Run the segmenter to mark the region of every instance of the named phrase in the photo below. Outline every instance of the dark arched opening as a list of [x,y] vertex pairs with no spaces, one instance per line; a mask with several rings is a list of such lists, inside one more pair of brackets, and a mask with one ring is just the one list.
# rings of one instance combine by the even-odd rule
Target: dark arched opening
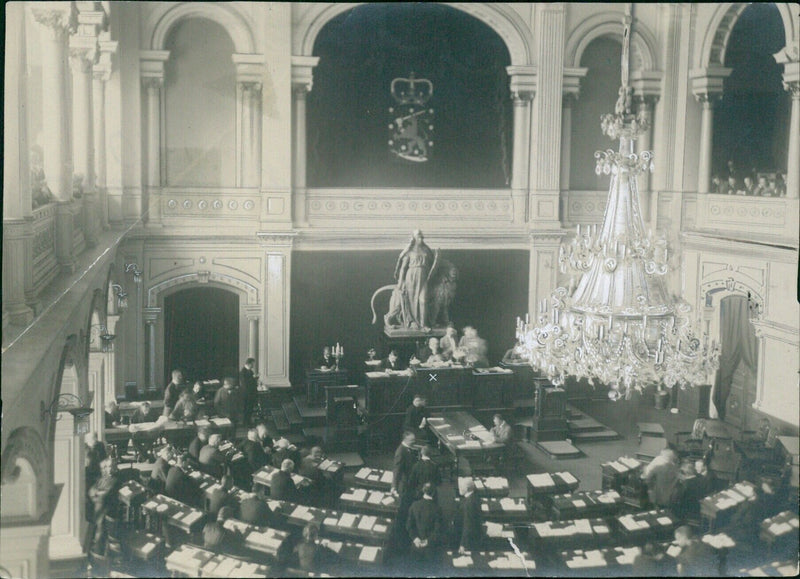
[[239,342],[239,297],[235,292],[213,287],[193,287],[171,294],[164,299],[165,345],[164,385],[171,380],[170,371],[175,368],[182,368],[188,380],[216,379],[237,374]]
[[[424,3],[365,4],[348,11],[328,22],[317,37],[313,53],[321,58],[314,72],[314,87],[308,98],[308,182],[311,187],[507,187],[510,179],[512,115],[506,68],[510,63],[509,53],[500,35],[478,19],[448,6]],[[392,80],[411,76],[429,80],[433,88],[429,99],[412,111],[404,110],[391,91]],[[413,124],[414,135],[424,135],[425,160],[411,160],[391,150],[397,140],[390,125],[405,117]],[[422,92],[430,90],[424,83],[416,86]],[[427,110],[423,116],[412,116]]]
[[788,142],[789,98],[782,85],[782,68],[773,57],[785,44],[784,26],[777,7],[773,4],[753,3],[744,10],[732,30],[726,53],[724,65],[733,71],[725,81],[722,99],[715,107],[713,139],[713,172],[724,179],[730,176],[729,161],[733,161],[733,174],[741,188],[745,176],[756,178],[759,173],[785,172]]

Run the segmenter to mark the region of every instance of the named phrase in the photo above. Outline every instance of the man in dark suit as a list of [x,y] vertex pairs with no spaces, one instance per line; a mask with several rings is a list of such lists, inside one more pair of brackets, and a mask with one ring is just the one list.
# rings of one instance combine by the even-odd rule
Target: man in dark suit
[[202,493],[197,482],[188,475],[185,469],[186,465],[186,457],[185,455],[178,458],[175,465],[171,467],[167,475],[164,493],[167,496],[191,506],[196,507],[200,507]]
[[222,387],[217,392],[213,400],[214,412],[217,416],[230,419],[234,424],[241,423],[242,401],[239,392],[234,389],[234,378],[224,378]]
[[411,505],[414,500],[414,493],[409,483],[410,475],[416,461],[415,451],[411,448],[415,441],[415,436],[413,432],[405,432],[401,443],[398,447],[394,456],[393,477],[391,493],[399,498],[397,520],[398,524],[394,525],[395,539],[398,549],[402,554],[408,547],[409,537],[406,531],[406,526],[402,522],[406,520]]
[[209,436],[208,443],[200,450],[199,457],[199,462],[203,471],[218,477],[222,476],[226,469],[226,459],[224,454],[218,449],[221,439],[220,434],[216,433]]
[[225,528],[223,522],[234,515],[233,507],[225,506],[203,527],[203,544],[204,548],[214,552],[229,555],[236,555],[240,554],[241,546],[241,536],[236,533]]
[[413,545],[412,552],[418,557],[421,562],[428,563],[434,562],[438,556],[442,541],[443,518],[441,509],[433,498],[433,487],[429,482],[422,486],[423,497],[412,504],[409,511],[406,528]]
[[438,466],[431,458],[431,447],[425,444],[420,451],[420,460],[416,462],[412,468],[409,478],[409,487],[415,498],[420,498],[422,495],[422,488],[427,483],[431,483],[434,493],[441,482],[441,477]]
[[265,451],[258,438],[257,428],[250,428],[247,433],[247,438],[241,443],[240,448],[248,464],[251,474],[270,462],[270,458]]
[[420,394],[416,394],[413,399],[412,405],[407,408],[403,424],[403,430],[413,432],[418,440],[427,440],[428,436],[427,425],[428,411],[426,407],[426,398]]
[[381,362],[383,370],[399,371],[403,370],[407,367],[400,359],[398,353],[396,349],[392,349],[389,353],[387,357]]
[[210,517],[216,517],[218,513],[223,507],[236,505],[236,500],[230,493],[232,482],[230,476],[224,475],[220,480],[220,485],[211,492],[207,504],[207,511]]
[[172,379],[170,383],[166,386],[164,396],[164,415],[169,416],[173,411],[182,391],[186,389],[187,386],[184,382],[183,371],[176,369],[171,372]]
[[331,370],[335,369],[336,365],[336,361],[331,353],[331,349],[328,345],[323,348],[323,356],[319,359],[315,368],[326,370]]
[[311,480],[311,485],[307,490],[307,497],[310,504],[320,505],[325,497],[327,489],[326,480],[318,466],[323,461],[323,454],[321,446],[314,446],[308,455],[302,458],[297,473]]
[[458,537],[460,554],[475,550],[483,550],[483,532],[481,511],[479,498],[475,490],[475,485],[473,479],[469,478],[461,482],[460,494],[462,495],[456,516],[455,524],[456,536]]
[[270,482],[270,498],[276,500],[283,500],[292,502],[296,502],[298,498],[298,490],[291,476],[295,466],[291,459],[285,459],[281,465],[280,470],[274,473]]
[[195,460],[199,460],[200,450],[208,443],[209,431],[205,428],[199,428],[196,436],[189,445],[188,452]]
[[239,385],[242,393],[244,406],[243,413],[244,424],[249,426],[251,423],[251,417],[257,405],[258,395],[257,393],[258,387],[257,379],[254,373],[255,358],[248,358],[240,371],[239,378]]
[[275,468],[281,468],[286,459],[290,459],[295,465],[299,460],[299,452],[296,446],[292,444],[286,438],[280,437],[274,444],[274,448],[272,454],[272,463]]
[[153,409],[149,401],[143,401],[139,406],[132,416],[131,421],[132,424],[138,424],[158,421],[159,416],[158,412]]
[[239,505],[239,520],[257,526],[269,526],[273,521],[273,515],[266,503],[253,493],[245,493]]

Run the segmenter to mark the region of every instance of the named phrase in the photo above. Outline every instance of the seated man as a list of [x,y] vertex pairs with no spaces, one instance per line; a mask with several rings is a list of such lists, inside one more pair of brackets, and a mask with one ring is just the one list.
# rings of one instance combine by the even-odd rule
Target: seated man
[[233,507],[225,506],[215,514],[213,519],[209,519],[202,531],[203,537],[203,547],[208,550],[218,553],[229,555],[239,555],[242,545],[242,538],[236,533],[229,530],[223,526],[224,521],[232,517],[234,513]]
[[420,364],[425,365],[435,365],[445,363],[439,348],[439,338],[431,337],[428,341],[426,346],[420,349],[414,357],[410,360],[410,365],[416,365]]
[[271,526],[273,522],[273,515],[267,504],[254,493],[243,493],[241,501],[239,505],[239,520],[252,525],[259,526]]
[[392,349],[389,353],[386,359],[384,359],[381,364],[384,371],[401,371],[405,369],[405,365],[404,365],[399,358],[398,352],[396,349]]
[[158,420],[159,414],[156,410],[152,408],[150,401],[143,401],[139,406],[132,416],[131,420],[131,424],[137,424],[154,422]]
[[241,444],[240,448],[248,464],[251,473],[258,470],[270,462],[270,458],[265,451],[258,438],[258,432],[256,428],[250,428],[247,433],[247,438]]
[[281,468],[283,463],[287,459],[292,460],[293,464],[297,464],[299,461],[299,452],[296,446],[292,444],[285,438],[282,437],[274,442],[274,448],[272,454],[272,463],[275,468]]
[[118,498],[117,488],[118,482],[117,465],[113,458],[106,458],[100,464],[101,476],[88,491],[88,495],[93,507],[92,511],[94,518],[95,532],[90,538],[91,543],[84,550],[91,552],[92,550],[102,553],[106,532],[104,524],[106,513],[114,513]]
[[216,433],[209,436],[208,442],[205,446],[201,448],[198,459],[202,469],[206,472],[215,476],[220,477],[226,472],[226,457],[218,448],[221,442],[221,438],[220,434]]
[[323,449],[319,446],[311,447],[310,454],[301,459],[297,474],[307,477],[312,483],[308,490],[308,499],[311,504],[321,504],[330,490],[322,471],[317,467],[323,460]]
[[331,352],[331,348],[328,346],[323,347],[323,354],[321,358],[317,361],[315,368],[323,370],[334,370],[337,364],[336,361]]
[[448,325],[445,331],[445,335],[440,339],[439,346],[444,360],[450,360],[454,358],[454,353],[458,346],[458,339],[457,330],[452,325]]
[[169,469],[165,486],[164,494],[169,497],[194,507],[200,507],[203,494],[197,482],[187,474],[187,459],[186,455],[182,455],[177,458],[176,464]]
[[717,558],[709,547],[701,541],[693,537],[693,530],[687,525],[682,525],[675,530],[675,543],[682,549],[677,557],[677,575],[692,577],[717,575]]
[[184,381],[183,371],[176,369],[171,372],[172,379],[170,383],[166,386],[164,396],[164,415],[169,416],[172,412],[181,394],[187,387]]
[[191,422],[197,419],[199,409],[192,393],[190,390],[187,389],[182,391],[176,404],[173,410],[169,415],[169,419],[175,421]]
[[699,459],[694,462],[692,469],[693,475],[683,481],[681,492],[679,494],[678,504],[674,506],[675,513],[684,518],[700,519],[700,501],[707,496],[713,493],[714,487],[714,483],[713,478],[707,467],[705,460]]
[[294,462],[290,459],[285,459],[281,465],[280,470],[274,473],[270,482],[270,498],[276,500],[283,500],[292,502],[296,502],[298,498],[298,490],[291,476],[295,466]]
[[211,517],[216,517],[217,513],[224,507],[232,507],[237,505],[236,498],[229,493],[233,485],[231,477],[223,475],[220,480],[220,485],[211,492],[207,502],[207,511]]
[[466,364],[476,368],[484,368],[489,366],[487,354],[488,348],[485,340],[479,337],[476,329],[470,326],[464,327],[464,334],[459,343],[459,348],[463,349],[466,353]]
[[116,401],[112,400],[106,403],[104,420],[105,420],[105,429],[119,427],[122,421],[119,409]]
[[413,399],[412,405],[407,408],[403,424],[403,431],[413,432],[418,439],[423,440],[428,440],[429,436],[427,428],[427,419],[429,414],[426,407],[426,398],[420,394],[416,394]]
[[490,431],[496,443],[506,444],[510,441],[512,432],[511,427],[503,418],[501,414],[494,414],[493,419],[493,426]]
[[235,424],[242,422],[242,401],[238,391],[234,387],[234,379],[229,377],[223,379],[223,386],[217,392],[213,400],[214,412],[217,416],[230,419]]
[[302,537],[302,541],[295,546],[295,551],[299,568],[305,571],[311,572],[320,571],[327,571],[330,565],[334,564],[338,561],[338,557],[336,553],[330,549],[318,543],[317,539],[318,533],[318,526],[314,523],[310,523],[303,528]]
[[189,455],[196,460],[199,460],[200,450],[208,443],[209,432],[207,428],[203,427],[198,429],[196,437],[190,442],[188,449]]

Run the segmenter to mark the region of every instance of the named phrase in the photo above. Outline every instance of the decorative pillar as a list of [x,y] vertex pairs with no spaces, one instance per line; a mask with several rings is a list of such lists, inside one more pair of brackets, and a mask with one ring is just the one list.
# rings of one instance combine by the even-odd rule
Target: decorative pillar
[[236,145],[237,162],[236,183],[237,187],[255,187],[259,185],[260,169],[260,134],[258,130],[260,113],[261,91],[263,75],[263,55],[255,54],[233,54],[233,61],[236,68],[237,92]]
[[24,4],[9,3],[6,12],[6,43],[4,79],[6,89],[4,102],[3,207],[3,308],[11,324],[25,325],[33,319],[33,311],[26,302],[26,288],[31,286],[33,261],[32,250],[32,212],[28,141],[25,103],[27,99],[26,86],[25,21]]
[[147,190],[147,199],[146,220],[149,226],[161,226],[160,189],[163,183],[162,176],[161,150],[162,146],[162,124],[161,111],[162,91],[164,79],[164,64],[169,58],[169,51],[140,51],[140,72],[146,100],[145,108],[147,117],[146,140],[146,152],[147,166],[145,186]]
[[527,216],[527,198],[529,190],[529,176],[530,146],[531,103],[535,96],[537,79],[535,66],[508,66],[506,70],[510,78],[510,91],[513,102],[513,136],[511,190],[514,211],[513,218],[515,224],[523,224]]
[[561,155],[560,189],[562,192],[569,191],[570,187],[571,145],[571,115],[572,107],[579,96],[581,82],[588,72],[588,68],[564,68],[563,72],[562,87]]
[[293,218],[296,226],[307,225],[306,201],[307,185],[307,139],[306,116],[306,94],[311,91],[313,84],[313,70],[319,61],[319,57],[299,56],[292,56],[293,119],[293,171],[294,207]]
[[43,166],[49,188],[58,201],[69,201],[72,197],[72,161],[69,140],[69,98],[67,94],[66,59],[67,36],[72,16],[72,2],[38,2],[29,4],[32,15],[42,27],[42,94],[47,96],[43,100],[42,131],[47,138],[43,144]]
[[97,242],[96,234],[97,220],[95,213],[95,192],[92,97],[92,69],[96,53],[96,37],[91,37],[93,45],[89,46],[90,38],[75,35],[70,38],[70,62],[73,74],[73,145],[75,174],[81,176],[83,189],[84,233],[87,245],[92,248]]
[[[104,383],[105,389],[103,398],[105,402],[116,400],[117,392],[116,381],[116,368],[115,361],[116,357],[115,350],[115,341],[109,343],[108,349],[104,354],[104,368],[105,372]],[[116,335],[116,326],[120,316],[118,315],[108,314],[106,318],[106,327],[109,334]]]
[[529,236],[530,242],[530,261],[529,266],[528,309],[533,321],[539,321],[536,317],[538,311],[537,306],[542,299],[546,299],[558,285],[558,258],[561,241],[566,232],[558,230],[530,232]]
[[724,80],[730,75],[732,69],[720,67],[699,69],[690,71],[690,77],[694,96],[702,105],[698,175],[698,193],[706,193],[710,191],[712,165],[713,129],[713,112],[714,102],[722,96]]
[[258,356],[261,380],[269,387],[290,388],[289,373],[290,312],[290,288],[292,247],[296,232],[258,232],[259,241],[265,253],[266,269],[266,278],[262,293],[263,297],[261,308],[264,332],[264,341]]
[[93,134],[96,188],[98,192],[101,226],[105,229],[109,228],[108,209],[106,139],[106,120],[105,91],[106,83],[110,78],[112,70],[112,55],[116,50],[118,42],[108,40],[109,35],[106,31],[100,35],[99,45],[100,53],[99,59],[93,69],[93,109],[94,115],[93,122],[94,136]]
[[247,358],[253,357],[258,365],[259,362],[259,321],[261,313],[261,308],[260,304],[255,306],[246,306],[244,312],[248,321],[248,335]]
[[157,307],[147,307],[143,309],[143,318],[146,326],[147,354],[145,375],[147,383],[147,389],[151,390],[156,388],[156,327],[161,309]]
[[[655,107],[660,97],[662,84],[661,73],[656,71],[648,71],[636,70],[631,75],[631,85],[638,108],[637,112],[643,115],[647,121],[649,127],[638,137],[637,152],[652,150],[653,142],[653,124],[655,117]],[[645,221],[649,223],[651,219],[651,180],[649,170],[639,174],[638,181],[642,214]]]
[[560,190],[561,123],[566,15],[564,5],[557,3],[535,4],[535,20],[537,24],[534,36],[537,56],[537,91],[532,110],[534,130],[532,134],[531,159],[529,166],[529,222],[531,229],[560,229],[559,212]]
[[789,141],[787,161],[786,186],[786,197],[791,198],[800,198],[800,61],[798,57],[797,42],[792,49],[786,47],[774,56],[778,64],[782,64],[784,68],[783,77],[784,88],[791,94],[791,108],[789,128]]

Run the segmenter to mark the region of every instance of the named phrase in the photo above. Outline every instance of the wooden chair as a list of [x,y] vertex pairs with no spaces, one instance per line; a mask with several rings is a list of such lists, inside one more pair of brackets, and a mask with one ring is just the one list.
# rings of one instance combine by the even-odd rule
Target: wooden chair
[[706,436],[706,419],[699,418],[694,421],[692,431],[688,432],[684,431],[675,433],[675,446],[679,456],[691,458],[704,458],[711,448],[710,442]]
[[709,471],[713,473],[717,480],[726,481],[728,485],[732,484],[738,480],[739,470],[741,463],[741,454],[735,450],[734,444],[732,440],[720,439],[715,439],[712,443],[709,465]]

